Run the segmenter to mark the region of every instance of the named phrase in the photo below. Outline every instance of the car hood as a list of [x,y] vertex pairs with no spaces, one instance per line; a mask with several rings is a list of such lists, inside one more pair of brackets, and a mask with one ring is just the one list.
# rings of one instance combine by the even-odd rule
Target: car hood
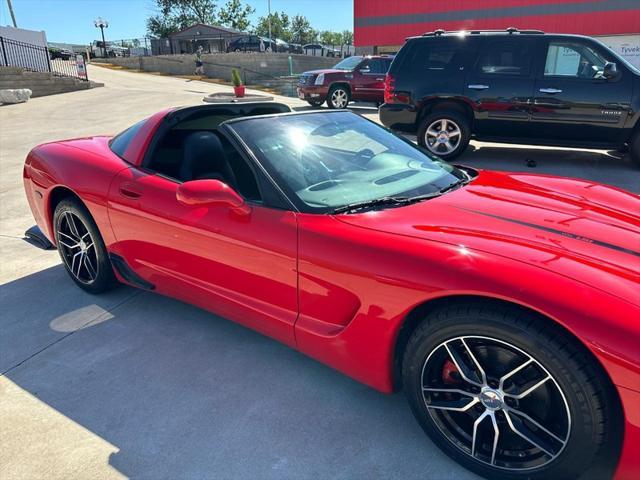
[[332,74],[341,74],[350,73],[349,71],[336,69],[319,69],[317,70],[307,71],[303,73],[303,75],[307,75]]
[[336,219],[358,227],[463,246],[468,249],[500,255],[540,267],[594,286],[636,304],[640,304],[640,196],[625,191],[588,181],[531,174],[482,171],[470,184],[439,197],[407,206],[357,214],[335,215]]

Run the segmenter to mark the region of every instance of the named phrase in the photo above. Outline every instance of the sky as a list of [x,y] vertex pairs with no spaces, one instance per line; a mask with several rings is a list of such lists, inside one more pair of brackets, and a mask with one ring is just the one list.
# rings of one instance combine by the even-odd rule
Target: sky
[[[146,18],[155,13],[155,0],[12,0],[15,15],[18,27],[46,32],[47,40],[51,42],[86,44],[99,37],[99,30],[94,27],[94,18],[101,17],[109,21],[109,27],[105,31],[106,41],[144,37],[146,29]],[[271,11],[283,11],[291,16],[298,14],[306,15],[315,29],[340,31],[353,28],[353,0],[271,0]],[[269,0],[244,0],[257,10],[252,17],[252,23],[256,24],[258,18],[267,14]],[[12,25],[6,0],[0,0],[0,26]],[[218,7],[224,5],[227,0],[217,0]]]

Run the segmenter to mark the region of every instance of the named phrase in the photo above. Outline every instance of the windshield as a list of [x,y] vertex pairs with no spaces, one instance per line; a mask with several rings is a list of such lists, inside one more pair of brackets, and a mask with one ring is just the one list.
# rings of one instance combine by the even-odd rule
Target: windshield
[[352,204],[391,197],[411,198],[436,193],[459,182],[466,177],[460,170],[429,156],[413,144],[391,133],[384,128],[351,112],[314,113],[248,118],[230,122],[228,126],[240,136],[275,180],[301,211],[322,213],[331,212]]
[[333,68],[339,70],[350,71],[355,69],[359,65],[362,60],[362,56],[353,56],[344,59],[334,66]]

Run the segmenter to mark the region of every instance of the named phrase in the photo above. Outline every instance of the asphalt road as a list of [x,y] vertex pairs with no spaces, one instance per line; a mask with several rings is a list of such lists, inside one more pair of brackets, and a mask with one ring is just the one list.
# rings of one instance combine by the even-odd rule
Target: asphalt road
[[[202,82],[89,67],[90,78],[106,83],[104,88],[34,99],[25,104],[0,107],[0,418],[0,477],[4,480],[42,478],[113,478],[132,477],[145,479],[240,478],[338,478],[469,479],[475,477],[439,452],[420,430],[401,394],[386,397],[278,343],[220,318],[174,300],[124,287],[99,297],[83,293],[67,278],[55,251],[40,251],[23,240],[23,232],[34,223],[22,191],[21,166],[27,151],[37,143],[63,138],[120,131],[137,120],[169,105],[200,104],[203,94],[230,89]],[[504,147],[474,143],[475,149],[463,155],[461,162],[479,167],[543,172],[586,178],[640,192],[639,172],[626,160],[602,152]],[[353,111],[376,118],[373,109],[357,105]],[[296,108],[307,105],[295,99],[284,100]],[[526,157],[537,161],[535,169],[524,166]]]

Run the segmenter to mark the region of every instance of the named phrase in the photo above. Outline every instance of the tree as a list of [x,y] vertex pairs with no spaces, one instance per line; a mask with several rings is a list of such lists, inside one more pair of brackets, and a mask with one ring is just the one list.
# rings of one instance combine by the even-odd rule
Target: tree
[[156,5],[159,13],[147,19],[147,29],[149,34],[156,37],[165,37],[175,32],[193,25],[197,23],[208,24],[216,24],[216,18],[215,11],[217,3],[213,0],[156,0]]
[[342,39],[342,43],[345,45],[352,45],[353,43],[353,32],[349,30],[344,30],[341,34]]
[[341,45],[342,41],[342,37],[340,33],[329,31],[321,31],[319,37],[322,44],[330,46]]
[[345,53],[345,45],[346,47],[346,53],[350,54],[351,52],[349,46],[353,44],[353,33],[349,30],[343,30],[339,35],[340,37],[341,53],[344,57]]
[[250,24],[248,17],[255,12],[255,9],[249,5],[244,5],[238,0],[229,0],[225,5],[223,9],[220,11],[218,16],[220,24],[238,30],[243,31],[247,30]]
[[[278,38],[289,42],[291,37],[290,26],[290,21],[288,15],[283,12],[275,12],[270,15],[271,21],[271,35],[274,39]],[[269,36],[269,16],[259,17],[255,33],[260,36],[267,37]]]
[[316,33],[311,26],[309,21],[304,15],[295,15],[291,20],[291,24],[289,29],[291,41],[298,44],[305,44],[313,42],[315,39]]

